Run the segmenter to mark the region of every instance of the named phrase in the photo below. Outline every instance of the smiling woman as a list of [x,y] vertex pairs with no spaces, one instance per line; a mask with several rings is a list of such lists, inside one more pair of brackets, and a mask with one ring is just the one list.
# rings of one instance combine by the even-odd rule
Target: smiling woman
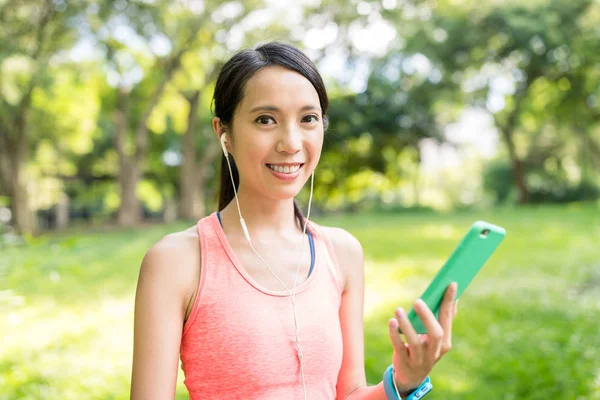
[[[294,199],[318,166],[327,124],[328,96],[315,65],[297,48],[277,42],[238,52],[222,68],[215,87],[213,128],[223,148],[220,197],[218,210],[186,230],[164,237],[147,252],[141,267],[136,295],[134,346],[131,398],[174,398],[179,356],[191,399],[397,399],[432,389],[427,376],[440,357],[449,350],[456,287],[451,284],[441,308],[439,322],[423,302],[417,301],[414,307],[430,334],[418,336],[400,307],[387,325],[394,352],[383,382],[370,388],[366,385],[363,349],[364,261],[361,244],[343,229],[320,226],[306,219]],[[400,337],[399,327],[407,338]]]
[[[314,85],[300,73],[278,65],[261,66],[265,61],[259,60],[254,69],[251,64],[245,64],[245,70],[237,72],[243,76],[248,73],[252,75],[245,85],[243,97],[236,108],[235,116],[230,117],[223,112],[222,108],[229,109],[219,96],[215,95],[215,112],[217,116],[212,123],[219,137],[225,131],[228,135],[228,150],[234,161],[232,167],[240,174],[238,183],[234,178],[235,185],[239,185],[240,198],[245,198],[248,190],[260,193],[270,202],[294,197],[300,190],[318,163],[323,141],[324,129],[322,122],[323,109],[327,109],[327,98],[321,101]],[[227,168],[222,168],[220,208],[224,208],[231,200],[234,195]],[[297,213],[299,223],[302,224],[301,213]],[[322,86],[322,81],[315,79],[315,84]],[[236,82],[225,82],[232,85]]]

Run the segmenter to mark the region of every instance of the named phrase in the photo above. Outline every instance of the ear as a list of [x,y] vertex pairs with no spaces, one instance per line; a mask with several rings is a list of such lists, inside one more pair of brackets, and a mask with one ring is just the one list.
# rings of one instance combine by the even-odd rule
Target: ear
[[[216,134],[217,138],[221,143],[224,153],[229,149],[229,138],[226,134],[227,130],[218,117],[214,117],[212,122],[213,128]],[[225,141],[225,143],[222,142]]]
[[213,129],[219,141],[222,134],[225,130],[225,128],[221,122],[220,118],[216,117],[214,117],[212,121],[212,123]]

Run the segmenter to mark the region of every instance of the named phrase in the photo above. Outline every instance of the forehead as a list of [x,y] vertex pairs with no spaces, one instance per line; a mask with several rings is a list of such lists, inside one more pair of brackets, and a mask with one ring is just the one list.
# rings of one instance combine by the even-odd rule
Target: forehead
[[280,66],[270,66],[261,70],[248,80],[245,89],[243,98],[240,104],[240,111],[247,112],[252,108],[259,105],[271,105],[283,109],[299,109],[309,104],[320,108],[319,95],[309,80],[299,73]]

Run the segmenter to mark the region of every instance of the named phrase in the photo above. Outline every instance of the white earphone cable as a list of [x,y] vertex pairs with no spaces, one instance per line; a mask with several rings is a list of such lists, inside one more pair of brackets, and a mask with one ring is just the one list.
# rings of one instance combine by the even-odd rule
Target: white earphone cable
[[240,222],[246,238],[251,248],[256,255],[270,271],[274,277],[278,280],[285,289],[292,301],[294,318],[295,332],[295,340],[298,358],[300,363],[304,400],[307,400],[307,395],[303,363],[303,355],[299,341],[299,332],[296,309],[295,297],[296,293],[297,281],[301,264],[306,233],[307,224],[310,216],[311,205],[313,193],[314,181],[314,170],[311,175],[311,186],[309,198],[308,211],[304,223],[300,254],[294,282],[293,291],[291,292],[282,280],[277,275],[269,265],[256,250],[252,244],[248,229],[242,216],[234,180],[230,161],[226,149],[223,144],[223,147],[232,183],[239,216],[240,216]]

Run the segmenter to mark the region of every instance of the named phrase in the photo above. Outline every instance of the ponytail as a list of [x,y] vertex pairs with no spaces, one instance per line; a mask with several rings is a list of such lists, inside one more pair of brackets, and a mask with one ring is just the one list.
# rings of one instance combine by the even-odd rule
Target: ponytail
[[[221,211],[233,200],[235,195],[228,169],[227,161],[224,154],[222,154],[221,157],[220,187],[219,192],[218,206],[218,210]],[[230,158],[231,167],[236,190],[238,189],[239,185],[239,174],[233,157]]]

